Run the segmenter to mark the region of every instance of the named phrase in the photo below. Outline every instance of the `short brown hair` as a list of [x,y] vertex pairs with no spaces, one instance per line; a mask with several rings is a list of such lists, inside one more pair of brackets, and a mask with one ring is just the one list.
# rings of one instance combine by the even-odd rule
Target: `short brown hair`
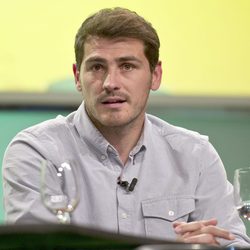
[[159,58],[159,52],[160,42],[157,33],[150,23],[136,13],[127,9],[117,7],[115,8],[106,8],[101,10],[87,18],[82,24],[77,33],[75,39],[75,55],[77,68],[80,69],[81,64],[84,56],[84,45],[86,41],[90,36],[94,36],[112,39],[120,37],[125,37],[134,38],[142,41],[145,47],[144,50],[145,55],[148,60],[150,67],[152,72],[158,62]]

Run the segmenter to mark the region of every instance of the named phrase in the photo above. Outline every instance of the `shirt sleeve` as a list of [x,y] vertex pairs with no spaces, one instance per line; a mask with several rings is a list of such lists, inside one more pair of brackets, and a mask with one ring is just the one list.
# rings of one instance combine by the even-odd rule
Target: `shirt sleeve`
[[220,239],[218,239],[222,245],[231,245],[250,246],[250,240],[247,236],[244,224],[240,218],[234,204],[233,193],[233,187],[231,183],[227,180],[226,172],[224,168],[223,164],[218,154],[212,145],[207,141],[202,149],[200,154],[200,158],[201,170],[196,190],[196,209],[191,215],[192,220],[200,220],[214,218],[218,219],[218,226],[227,230],[234,234],[236,238],[234,242],[230,242]]
[[3,183],[4,203],[5,217],[6,223],[29,223],[27,224],[56,222],[56,216],[44,206],[40,194],[40,170],[42,161],[45,157],[42,151],[42,145],[36,137],[29,133],[25,132],[22,132],[17,135],[8,147],[5,153],[3,161]]

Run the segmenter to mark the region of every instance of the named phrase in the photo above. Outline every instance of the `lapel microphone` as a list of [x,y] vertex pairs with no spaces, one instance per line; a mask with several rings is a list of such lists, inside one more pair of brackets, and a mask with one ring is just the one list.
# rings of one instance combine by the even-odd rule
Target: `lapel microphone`
[[130,184],[128,181],[121,181],[119,177],[118,180],[117,184],[121,186],[123,188],[128,192],[132,192],[134,189],[136,185],[138,180],[136,179],[138,178],[133,178]]

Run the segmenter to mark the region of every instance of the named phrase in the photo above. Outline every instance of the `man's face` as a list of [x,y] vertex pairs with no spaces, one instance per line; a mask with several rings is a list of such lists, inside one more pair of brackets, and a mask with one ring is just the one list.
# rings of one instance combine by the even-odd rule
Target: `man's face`
[[74,71],[77,89],[82,92],[84,99],[87,112],[90,118],[97,128],[106,127],[121,127],[138,122],[143,122],[144,118],[146,104],[150,89],[155,90],[159,88],[161,79],[161,66],[160,62],[152,73],[150,69],[149,63],[144,54],[144,45],[140,40],[130,38],[108,39],[95,37],[88,40],[84,47],[84,57],[79,71]]

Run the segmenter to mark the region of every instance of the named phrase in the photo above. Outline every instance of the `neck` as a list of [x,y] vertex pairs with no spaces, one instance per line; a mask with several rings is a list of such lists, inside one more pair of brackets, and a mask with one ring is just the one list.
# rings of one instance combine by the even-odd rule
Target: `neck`
[[143,128],[144,124],[144,120],[139,123],[139,124],[134,125],[136,124],[130,125],[132,126],[127,125],[124,127],[114,127],[110,128],[110,127],[105,128],[107,127],[98,128],[107,141],[116,149],[118,153],[120,158],[124,165],[127,161],[130,153],[137,143],[141,135]]

